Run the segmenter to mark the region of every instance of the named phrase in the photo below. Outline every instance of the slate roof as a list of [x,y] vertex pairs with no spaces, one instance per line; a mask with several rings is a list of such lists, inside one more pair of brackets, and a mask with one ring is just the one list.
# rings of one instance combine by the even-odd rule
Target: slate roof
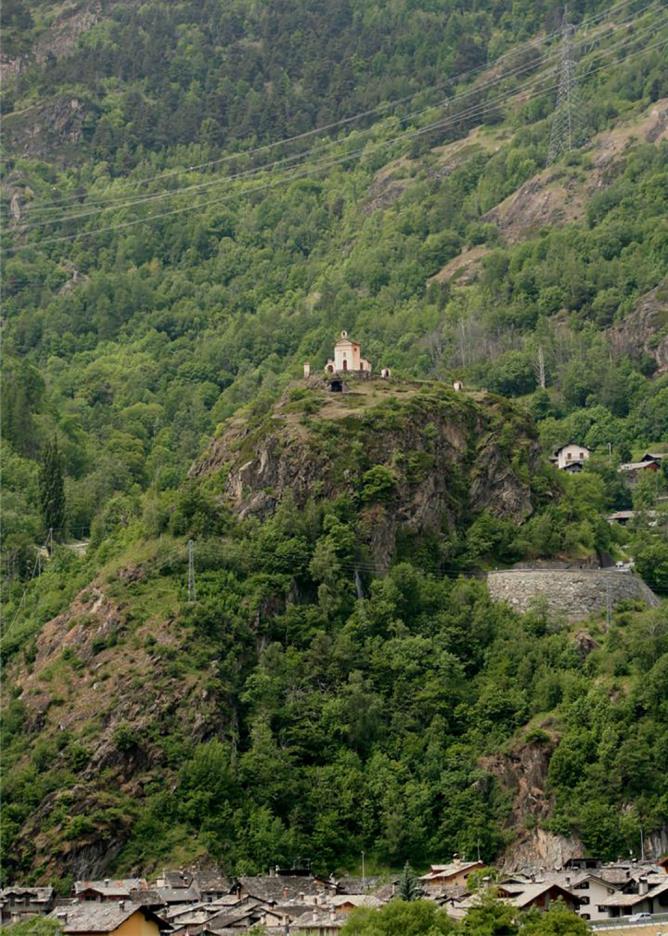
[[162,904],[196,903],[200,901],[200,897],[199,892],[195,886],[191,885],[190,887],[180,887],[174,888],[169,886],[165,887],[158,886],[154,888]]
[[483,862],[477,861],[458,861],[443,865],[431,865],[429,871],[418,879],[428,883],[433,881],[437,883],[440,879],[453,877],[463,872],[469,872],[483,867]]
[[129,897],[132,891],[143,890],[147,888],[147,884],[145,880],[140,878],[131,878],[127,879],[84,880],[75,882],[74,889],[76,895],[90,889],[95,891],[106,897],[120,899]]
[[348,904],[357,907],[378,908],[382,906],[384,902],[375,896],[366,894],[352,894],[348,895],[338,895],[328,898],[328,903],[335,909]]
[[634,462],[621,464],[619,467],[619,471],[633,471],[651,468],[657,469],[658,465],[657,461],[642,461],[640,462]]
[[499,886],[499,895],[508,903],[518,908],[522,908],[528,906],[535,900],[545,893],[553,889],[557,890],[561,894],[577,904],[579,899],[573,895],[563,887],[552,881],[545,881],[545,882],[525,884],[512,884],[504,885],[502,882]]
[[377,877],[341,877],[334,882],[337,887],[337,892],[341,894],[361,894],[366,893],[379,887],[386,883],[384,878]]
[[246,877],[239,877],[239,883],[243,891],[252,896],[269,903],[281,903],[291,899],[298,899],[300,895],[313,896],[323,893],[324,887],[322,883],[312,878],[277,876],[262,876]]
[[346,922],[344,918],[334,916],[333,919],[330,911],[322,909],[315,909],[308,911],[291,924],[291,930],[307,930],[326,927],[333,930],[342,928]]
[[603,906],[631,907],[648,899],[653,899],[662,894],[668,892],[668,880],[664,883],[654,887],[643,894],[616,894],[605,900]]
[[84,902],[53,912],[50,916],[61,921],[62,929],[64,934],[88,933],[109,933],[116,929],[137,912],[143,913],[146,918],[157,923],[163,930],[168,925],[149,909],[141,905],[127,901],[114,902],[114,901],[100,903],[94,902]]
[[29,896],[35,902],[50,902],[54,896],[54,890],[52,886],[44,887],[27,887],[19,885],[13,885],[0,890],[0,899],[6,899],[12,896]]

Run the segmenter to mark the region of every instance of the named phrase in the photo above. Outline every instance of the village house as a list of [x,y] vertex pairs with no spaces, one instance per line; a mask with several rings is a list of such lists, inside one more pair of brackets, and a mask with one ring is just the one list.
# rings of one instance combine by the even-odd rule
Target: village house
[[162,905],[174,905],[200,902],[200,892],[192,874],[178,870],[176,871],[164,871],[162,876],[157,879],[153,889]]
[[424,890],[428,894],[439,892],[447,888],[459,888],[465,886],[471,872],[485,868],[483,861],[468,861],[455,857],[451,863],[443,865],[431,865],[430,870],[419,878]]
[[552,881],[523,883],[503,882],[496,886],[497,895],[502,901],[522,910],[535,909],[547,911],[554,902],[561,900],[571,911],[577,911],[579,906],[579,899],[567,889]]
[[0,890],[0,923],[4,924],[23,921],[22,920],[49,913],[54,908],[55,896],[53,887],[31,887],[13,886]]
[[291,924],[289,932],[298,932],[304,936],[338,936],[346,921],[344,916],[338,916],[333,909],[314,909],[308,911]]
[[645,456],[643,460],[636,462],[623,463],[619,467],[619,472],[623,474],[628,484],[633,485],[638,481],[640,477],[657,474],[661,469],[660,463],[656,458]]
[[168,924],[149,908],[129,901],[101,902],[86,901],[56,910],[51,915],[60,922],[64,936],[160,936],[160,931],[168,928]]
[[147,883],[144,879],[136,878],[120,879],[90,880],[76,881],[74,885],[74,895],[78,901],[90,901],[99,902],[129,899],[134,892],[140,892],[147,889]]
[[560,470],[564,470],[573,473],[581,471],[585,462],[589,459],[591,454],[590,450],[586,447],[577,443],[571,442],[555,450],[549,460]]
[[600,909],[605,901],[621,891],[620,885],[614,884],[601,878],[598,872],[601,865],[600,861],[595,871],[582,870],[584,871],[573,870],[572,864],[565,871],[547,874],[547,879],[561,886],[577,897],[579,904],[578,915],[584,919],[594,921],[607,918],[607,911]]
[[638,893],[617,893],[605,899],[598,907],[600,912],[606,914],[607,918],[616,918],[639,913],[662,914],[668,913],[668,881],[658,884],[652,884],[643,876],[638,883]]
[[362,894],[352,894],[348,895],[338,895],[327,898],[327,904],[339,913],[347,914],[359,907],[378,909],[384,904],[384,901],[374,895]]

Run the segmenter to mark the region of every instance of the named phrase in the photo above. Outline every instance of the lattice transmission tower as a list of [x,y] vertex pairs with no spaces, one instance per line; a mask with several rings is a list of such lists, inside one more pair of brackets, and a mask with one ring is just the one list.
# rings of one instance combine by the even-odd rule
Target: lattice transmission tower
[[562,22],[562,32],[559,77],[556,105],[552,120],[547,162],[550,164],[557,160],[563,153],[568,152],[580,145],[583,140],[583,124],[576,72],[576,55],[574,39],[576,30],[574,25],[568,22],[567,10],[565,7]]

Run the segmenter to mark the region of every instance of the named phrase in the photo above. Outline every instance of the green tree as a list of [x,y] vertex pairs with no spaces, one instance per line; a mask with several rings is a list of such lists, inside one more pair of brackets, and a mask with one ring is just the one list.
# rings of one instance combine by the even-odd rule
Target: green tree
[[361,908],[353,911],[342,930],[342,936],[437,936],[456,932],[455,924],[435,903],[423,900],[415,900],[408,902],[401,900],[394,900],[379,910]]
[[637,571],[654,591],[661,594],[668,594],[668,542],[658,538],[641,546],[635,553],[635,563]]
[[587,936],[591,932],[586,922],[560,903],[551,907],[547,912],[531,911],[522,921],[521,936]]
[[513,908],[499,901],[491,894],[487,894],[482,897],[480,904],[470,909],[461,926],[461,931],[464,936],[514,936],[520,931],[516,921],[517,911]]
[[419,881],[412,868],[409,862],[406,862],[399,880],[398,889],[398,895],[401,900],[408,902],[416,900],[422,895],[422,890]]
[[42,457],[39,476],[39,491],[41,511],[44,525],[47,530],[52,530],[55,538],[62,536],[65,520],[65,495],[63,461],[55,436],[45,447]]

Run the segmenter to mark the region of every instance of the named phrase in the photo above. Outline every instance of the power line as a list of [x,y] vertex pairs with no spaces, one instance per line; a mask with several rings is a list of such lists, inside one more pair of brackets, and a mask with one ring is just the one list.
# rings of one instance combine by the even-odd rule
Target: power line
[[[155,193],[128,200],[117,206],[110,205],[92,209],[75,215],[65,216],[59,219],[51,219],[21,227],[21,233],[33,229],[45,224],[54,224],[60,221],[64,223],[68,221],[79,220],[105,210],[111,210],[115,207],[119,209],[126,207],[132,207],[137,204],[149,201],[161,200],[165,198],[170,198],[190,192],[198,192],[209,187],[220,185],[227,181],[243,178],[293,162],[301,158],[307,157],[322,147],[315,147],[311,150],[291,156],[262,167],[258,167],[230,176],[166,192]],[[530,68],[536,67],[537,62],[519,66],[509,72],[503,74],[488,82],[484,85],[444,100],[441,105],[451,106],[458,99],[469,97],[474,91],[478,92],[484,88],[492,87],[501,83],[512,75],[520,74]],[[470,114],[479,113],[483,109],[496,102],[487,101],[483,103],[474,104],[472,109],[462,111],[458,114],[454,115],[452,119],[459,119]],[[405,116],[407,117],[416,116],[433,109],[434,105]],[[536,80],[543,80],[550,70],[529,80],[528,84]],[[520,93],[527,85],[525,81],[525,85],[515,89],[509,96]],[[657,0],[653,0],[645,9],[645,11],[656,5]],[[637,13],[633,19],[633,23],[637,25]],[[604,50],[608,52],[615,49],[614,45],[608,50]],[[550,56],[546,56],[542,61],[547,60]],[[334,141],[329,145],[334,145]]]
[[[424,87],[401,98],[382,102],[374,107],[350,116],[290,137],[284,138],[246,150],[242,150],[207,162],[171,170],[167,170],[154,176],[135,180],[145,185],[153,181],[207,168],[240,158],[247,157],[304,139],[368,117],[403,103],[429,91],[439,90],[483,71],[491,70],[507,58],[517,54],[518,48],[514,47],[494,61],[456,74],[434,85]],[[586,18],[579,24],[579,29],[590,29],[599,21],[627,4],[630,0],[619,0],[619,2],[599,13]],[[561,34],[561,28],[538,39],[530,40],[524,44],[525,48],[544,45],[553,38]],[[79,194],[60,199],[60,203],[47,205],[43,210],[50,210],[71,201],[75,202],[80,200]],[[478,89],[472,89],[472,93]]]
[[[205,168],[235,159],[242,158],[308,137],[336,126],[342,125],[407,101],[429,90],[437,90],[482,70],[491,70],[503,60],[516,53],[516,48],[503,55],[492,64],[479,67],[449,78],[446,82],[426,88],[393,102],[387,102],[377,107],[329,125],[247,151],[243,151],[201,164],[143,179],[136,179],[144,186],[152,181]],[[550,52],[543,58],[516,66],[500,76],[491,79],[487,82],[430,105],[420,110],[402,116],[402,120],[409,119],[435,107],[451,104],[457,100],[476,94],[510,77],[537,67],[552,56]],[[81,207],[89,207],[93,209],[85,214],[92,214],[96,211],[111,210],[113,206],[123,207],[127,203],[127,195],[115,196],[99,196]],[[330,147],[341,142],[337,140],[329,140],[309,150],[268,164],[265,168],[284,163],[294,162],[302,156],[306,157],[318,149]],[[79,196],[71,196],[71,199],[64,199],[56,205],[51,204],[43,207],[30,202],[30,214],[36,214],[54,212],[61,209],[68,200],[79,201]],[[263,171],[263,167],[257,167],[226,178],[237,178]],[[139,196],[137,202],[150,200],[164,194],[167,198],[173,192]],[[655,5],[660,0],[653,0],[645,8],[635,12],[632,21],[636,22],[639,14]],[[560,32],[559,30],[533,43],[537,45],[544,44]],[[615,7],[592,18],[592,21],[610,14]],[[202,183],[188,188],[193,189],[205,187],[208,183]],[[620,24],[612,24],[612,28],[619,28],[630,21],[624,21]],[[58,223],[47,218],[41,224]],[[73,221],[86,215],[71,216]],[[615,6],[621,6],[629,0],[623,0]],[[215,180],[212,184],[220,184],[221,180]],[[95,202],[101,202],[96,207]]]
[[[29,249],[39,249],[47,245],[115,231],[195,210],[232,201],[246,195],[268,190],[291,180],[303,178],[328,168],[348,162],[367,151],[366,146],[343,156],[324,161],[320,165],[316,164],[302,172],[296,172],[256,187],[217,198],[203,201],[136,219],[86,231],[52,237],[9,248],[5,253],[10,254]],[[436,129],[444,129],[450,123],[483,113],[490,105],[494,105],[519,94],[522,89],[515,89],[512,93],[496,98],[455,114],[449,118],[443,118],[415,131],[405,132],[398,136],[370,147],[371,151],[389,146],[397,142],[419,136]],[[667,40],[662,40],[627,56],[626,61],[638,54],[643,54],[665,45]],[[555,85],[547,88],[540,88],[525,96],[525,101],[559,87]],[[601,52],[605,54],[616,51],[632,43],[628,40]],[[608,63],[604,63],[584,73],[586,77],[606,67]],[[164,193],[162,197],[173,197],[183,192]],[[634,35],[631,40],[637,40],[640,36]],[[544,79],[544,73],[539,79]]]
[[[345,141],[333,140],[296,154],[220,178],[171,190],[143,195],[133,199],[123,196],[106,205],[94,206],[82,205],[91,209],[87,211],[44,220],[21,226],[21,232],[52,224],[78,220],[108,210],[118,210],[138,204],[187,193],[192,193],[231,181],[249,177],[296,161],[337,145],[341,145]],[[455,103],[499,84],[511,77],[517,77],[549,60],[551,53],[536,61],[521,64],[483,84],[402,116],[402,120],[412,119],[438,107],[450,107]],[[481,108],[483,104],[475,103],[475,109]],[[370,131],[376,127],[366,128]]]

